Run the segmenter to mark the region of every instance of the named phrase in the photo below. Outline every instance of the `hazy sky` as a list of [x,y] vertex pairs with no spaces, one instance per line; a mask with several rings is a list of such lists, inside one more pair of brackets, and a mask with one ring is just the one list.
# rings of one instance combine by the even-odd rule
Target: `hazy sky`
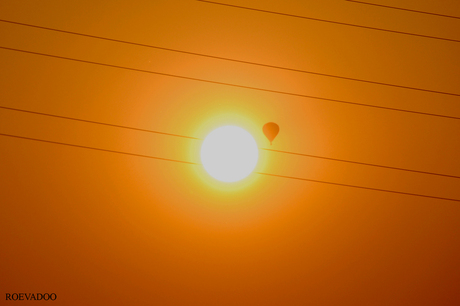
[[[458,17],[450,18],[339,0],[303,1],[221,0],[227,4],[308,17],[308,19],[189,0],[107,1],[70,0],[0,1],[0,181],[0,275],[1,301],[7,293],[56,293],[58,305],[458,305],[460,299],[460,2],[456,0],[382,0],[374,3]],[[68,144],[198,163],[201,140],[214,128],[229,124],[241,126],[253,135],[261,149],[257,172],[335,183],[343,186],[255,174],[236,184],[217,183],[206,174],[201,166],[58,144]],[[271,146],[261,131],[263,124],[276,121],[281,131]],[[194,139],[65,119],[72,118],[198,138]],[[263,148],[382,166],[387,168],[269,151]],[[225,58],[293,69],[288,70],[214,58]],[[369,189],[391,190],[406,195]]]

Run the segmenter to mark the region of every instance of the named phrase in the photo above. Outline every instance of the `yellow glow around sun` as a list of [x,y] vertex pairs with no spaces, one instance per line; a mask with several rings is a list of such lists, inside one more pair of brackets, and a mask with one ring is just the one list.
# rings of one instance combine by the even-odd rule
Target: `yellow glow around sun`
[[235,182],[243,179],[251,173],[257,165],[258,157],[258,149],[257,144],[252,135],[245,130],[236,126],[223,126],[212,131],[205,139],[201,147],[201,161],[207,173],[217,180],[224,182]]

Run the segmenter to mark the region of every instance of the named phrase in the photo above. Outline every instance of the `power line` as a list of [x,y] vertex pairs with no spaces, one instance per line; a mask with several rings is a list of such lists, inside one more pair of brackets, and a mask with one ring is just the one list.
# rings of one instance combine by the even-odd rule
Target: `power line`
[[[88,120],[65,116],[57,115],[46,113],[27,110],[15,108],[0,106],[0,109],[27,113],[63,119],[100,125],[120,128],[125,129],[138,131],[159,134],[169,136],[191,139],[196,140],[204,140],[200,138],[176,134],[162,132],[160,131],[144,129],[126,126]],[[439,176],[451,178],[460,179],[460,176],[450,175],[431,172],[410,169],[397,167],[388,166],[342,159],[333,158],[329,157],[300,153],[278,150],[263,148],[259,148],[262,150],[273,152],[300,156],[334,161],[354,164],[388,169],[422,174]]]
[[443,174],[432,172],[423,171],[404,168],[389,166],[370,163],[367,163],[342,159],[333,158],[315,155],[285,151],[261,148],[263,150],[280,153],[308,157],[320,159],[329,160],[346,163],[368,166],[376,167],[394,170],[409,172],[422,174],[439,176],[451,178],[460,179],[460,176]]
[[440,37],[436,36],[432,36],[401,31],[392,30],[374,27],[360,25],[349,23],[335,21],[317,18],[310,17],[279,12],[267,10],[248,7],[211,1],[205,0],[195,0],[197,1],[212,4],[219,5],[241,9],[273,14],[285,16],[310,20],[328,23],[354,27],[367,29],[386,32],[397,34],[400,34],[413,36],[432,39],[454,42],[460,42],[460,40]]
[[[432,196],[420,194],[403,192],[391,190],[383,189],[354,185],[338,183],[326,181],[295,177],[274,174],[259,172],[255,172],[256,174],[268,176],[275,177],[298,180],[331,185],[375,191],[412,196],[434,199],[450,201],[460,202],[460,199],[447,198],[443,197]],[[15,135],[0,133],[0,136],[15,138],[53,144],[66,146],[99,151],[110,153],[114,153],[119,154],[146,158],[179,163],[186,164],[195,165],[199,165],[201,164],[186,161],[164,158],[154,156],[137,154],[121,151],[104,149],[87,146],[78,145],[54,141],[52,141],[34,138]]]
[[83,63],[120,69],[131,71],[146,73],[177,78],[214,84],[259,91],[279,94],[304,98],[308,98],[332,102],[352,105],[386,110],[391,111],[395,111],[413,114],[437,117],[451,119],[460,120],[460,117],[436,114],[388,107],[367,104],[342,100],[321,97],[296,93],[274,90],[242,85],[223,82],[209,80],[172,74],[165,73],[122,66],[91,61],[79,59],[36,52],[19,49],[0,46],[1,49],[48,57],[66,60]]
[[126,152],[114,150],[105,149],[79,145],[60,142],[40,139],[28,137],[14,135],[2,133],[0,133],[1,136],[4,136],[16,138],[41,142],[54,144],[67,146],[72,147],[87,149],[100,151],[120,154],[132,156],[141,157],[160,160],[167,161],[176,162],[180,163],[196,165],[200,165],[201,164],[191,162],[172,159],[164,158],[153,156]]
[[361,4],[371,5],[381,7],[399,10],[408,11],[418,13],[431,15],[443,17],[458,19],[460,19],[460,17],[450,15],[435,13],[417,10],[404,8],[392,6],[385,5],[372,3],[360,1],[352,0],[345,0],[345,1],[358,3]]
[[126,126],[107,123],[71,117],[39,112],[33,111],[14,108],[2,106],[0,106],[0,109],[4,109],[8,110],[21,112],[28,113],[45,116],[75,121],[95,124],[107,126],[120,128],[138,131],[152,133],[184,138],[192,139],[196,140],[200,140],[199,138],[181,135],[151,130],[132,127]]
[[449,198],[433,196],[419,194],[413,193],[402,192],[398,191],[383,189],[369,187],[353,185],[338,183],[326,181],[316,180],[303,178],[287,176],[272,174],[266,173],[256,172],[257,174],[275,177],[305,181],[333,185],[347,187],[362,189],[382,192],[414,196],[427,198],[444,200],[451,201],[460,202],[460,200],[458,199]]
[[24,26],[41,29],[57,32],[74,35],[91,38],[125,44],[149,48],[178,53],[196,56],[227,61],[251,65],[294,72],[321,76],[346,80],[366,83],[378,85],[405,89],[453,96],[460,96],[460,94],[443,91],[421,88],[389,83],[349,77],[323,73],[299,69],[274,65],[241,60],[231,58],[223,57],[200,53],[181,50],[145,44],[138,43],[122,40],[93,35],[47,27],[40,26],[12,21],[0,19],[1,22]]

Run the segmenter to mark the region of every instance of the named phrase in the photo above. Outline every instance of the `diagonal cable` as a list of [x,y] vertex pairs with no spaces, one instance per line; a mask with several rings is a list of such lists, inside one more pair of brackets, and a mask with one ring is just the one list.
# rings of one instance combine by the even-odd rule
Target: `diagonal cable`
[[241,9],[254,11],[259,12],[279,15],[289,17],[299,18],[309,20],[334,24],[366,29],[386,32],[396,34],[408,35],[417,37],[433,39],[446,41],[459,43],[460,40],[456,39],[446,38],[436,36],[432,36],[414,33],[380,28],[348,23],[310,17],[292,14],[285,13],[267,10],[249,7],[218,2],[205,0],[195,0],[197,1],[217,5]]
[[[183,138],[197,140],[203,140],[200,138],[183,135],[169,133],[153,130],[138,128],[95,121],[83,119],[40,112],[21,109],[3,106],[0,106],[0,109],[4,109],[6,110],[26,113],[69,120],[100,125],[113,127],[131,130],[151,133]],[[375,167],[408,172],[451,178],[460,179],[460,176],[437,173],[410,169],[377,164],[354,161],[309,154],[286,151],[263,148],[259,148],[262,150],[279,153],[312,158],[335,161],[339,162],[355,164],[359,165]]]
[[131,45],[155,49],[202,57],[251,65],[294,72],[315,75],[358,82],[411,90],[454,96],[460,96],[460,94],[449,92],[402,85],[382,82],[364,79],[342,76],[305,70],[268,64],[261,63],[242,60],[206,54],[188,51],[169,48],[133,42],[122,40],[87,34],[76,32],[41,26],[0,19],[1,22],[24,26],[46,30],[68,34],[80,36],[102,40]]
[[442,17],[457,19],[460,19],[460,17],[454,16],[452,15],[442,14],[430,12],[418,10],[404,8],[400,7],[385,5],[367,2],[362,1],[350,0],[346,0],[344,1],[352,2],[360,4],[370,5],[374,6],[387,8],[391,9],[407,11],[417,13],[430,15]]
[[[311,182],[345,187],[375,191],[396,194],[418,197],[440,200],[449,201],[460,202],[460,199],[441,197],[426,195],[415,193],[410,193],[391,190],[368,187],[348,184],[337,183],[328,181],[316,180],[311,179],[287,176],[267,173],[259,172],[255,172],[256,174],[274,177]],[[83,149],[86,149],[118,154],[140,157],[159,160],[194,165],[199,165],[201,164],[186,161],[164,158],[154,156],[131,153],[122,151],[112,150],[105,149],[59,142],[15,135],[10,134],[0,133],[0,136],[8,137],[26,140],[65,146]]]
[[97,62],[73,58],[37,52],[30,51],[14,48],[0,46],[0,49],[3,49],[18,52],[54,58],[89,64],[114,68],[157,75],[177,78],[214,84],[259,91],[285,95],[306,98],[352,105],[380,109],[384,110],[395,111],[413,114],[437,117],[451,119],[460,120],[460,117],[437,114],[394,108],[361,103],[315,96],[289,92],[268,89],[243,85],[197,78],[184,76],[141,69],[127,67],[118,65],[108,64]]

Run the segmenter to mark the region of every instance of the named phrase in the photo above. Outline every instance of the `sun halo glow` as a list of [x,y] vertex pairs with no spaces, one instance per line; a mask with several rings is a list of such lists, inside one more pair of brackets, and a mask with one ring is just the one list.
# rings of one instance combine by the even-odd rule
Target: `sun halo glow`
[[257,165],[258,157],[258,149],[257,144],[251,134],[242,128],[228,125],[220,127],[212,131],[205,139],[201,147],[201,161],[207,173],[217,180],[230,183],[239,181],[250,175]]

